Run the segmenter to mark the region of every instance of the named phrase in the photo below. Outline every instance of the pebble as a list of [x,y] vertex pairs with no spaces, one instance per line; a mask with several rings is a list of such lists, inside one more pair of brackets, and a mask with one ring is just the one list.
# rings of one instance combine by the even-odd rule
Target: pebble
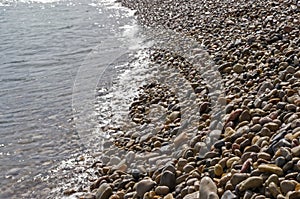
[[[245,199],[274,198],[278,199],[289,198],[300,198],[295,191],[300,180],[300,150],[299,137],[300,121],[299,72],[298,68],[300,53],[298,47],[299,42],[298,35],[297,1],[242,1],[237,4],[233,0],[222,4],[218,1],[186,1],[184,4],[177,0],[156,2],[139,0],[120,0],[124,5],[136,10],[137,19],[142,24],[156,26],[162,24],[179,34],[188,35],[201,44],[214,63],[210,66],[201,59],[210,60],[202,54],[195,65],[171,50],[162,51],[158,49],[150,53],[151,60],[159,65],[160,69],[156,76],[165,74],[166,88],[158,83],[142,84],[141,90],[130,107],[129,116],[142,127],[146,127],[146,119],[151,105],[158,105],[168,112],[165,123],[158,127],[155,135],[140,130],[124,131],[124,135],[118,136],[116,145],[125,152],[114,158],[115,151],[108,151],[103,159],[102,163],[109,163],[119,170],[115,173],[111,167],[103,168],[98,163],[95,168],[98,179],[105,175],[109,176],[105,181],[102,179],[92,186],[100,189],[104,181],[111,182],[110,186],[116,191],[120,181],[124,181],[122,188],[126,195],[122,198],[163,198],[189,198],[241,198]],[[182,111],[191,111],[192,107],[181,107],[182,100],[178,98],[174,79],[179,73],[187,81],[186,85],[192,87],[190,94],[197,94],[194,100],[200,110],[198,130],[190,128],[185,122],[185,130],[177,136],[183,119],[181,115]],[[218,138],[209,140],[210,129],[218,125],[212,118],[214,117],[224,119],[224,124],[220,125],[220,129],[225,129]],[[215,95],[219,93],[214,87],[222,84],[224,107],[214,107]],[[144,162],[146,159],[143,171],[138,174],[127,175],[126,170],[135,166],[135,162]],[[158,152],[156,156],[140,158],[145,152]],[[164,65],[180,72],[175,74],[166,70]],[[204,154],[199,154],[200,147],[208,147]],[[225,112],[224,116],[214,113],[215,109]],[[106,142],[105,146],[109,147],[116,142]],[[184,47],[178,39],[175,45]],[[210,69],[217,73],[209,77]],[[167,35],[169,40],[175,36]],[[201,67],[201,72],[197,71],[197,67]],[[170,150],[166,154],[166,145]],[[174,139],[172,146],[168,144]],[[128,167],[124,166],[124,158]],[[171,150],[174,144],[176,150]],[[173,165],[167,165],[168,160]],[[201,196],[193,195],[197,193]]]
[[163,199],[174,199],[173,195],[174,194],[170,193],[165,196],[164,197]]
[[273,122],[270,122],[266,124],[263,126],[269,129],[269,130],[274,132],[278,130],[279,129],[279,125],[278,124]]
[[220,164],[216,164],[214,167],[214,174],[217,176],[221,176],[223,173],[223,169],[221,165]]
[[234,199],[238,197],[229,190],[226,190],[223,194],[221,198],[222,199]]
[[254,189],[259,187],[263,185],[264,181],[262,177],[252,176],[254,177],[250,177],[238,184],[237,186],[240,191],[246,191],[244,190]]
[[271,194],[274,198],[277,198],[278,195],[281,194],[279,187],[273,182],[272,181],[269,185],[269,190]]
[[184,196],[183,199],[192,199],[199,198],[199,193],[197,192],[193,192],[195,193],[191,193]]
[[235,64],[233,67],[233,71],[237,73],[242,73],[244,68],[243,65],[239,64]]
[[278,167],[277,165],[271,164],[261,164],[263,165],[259,165],[258,168],[258,169],[260,172],[273,173],[279,176],[283,176],[283,172],[282,168]]
[[101,184],[99,188],[97,190],[96,195],[96,199],[109,199],[109,198],[112,194],[112,192],[113,194],[112,189],[109,184],[105,183]]
[[213,182],[211,178],[207,177],[203,177],[200,182],[199,197],[199,198],[208,199],[214,199],[219,198],[217,194],[217,187],[215,183]]
[[150,191],[156,184],[155,182],[150,179],[146,179],[139,181],[136,185],[135,187],[136,193],[137,196],[142,198],[146,192]]
[[160,186],[166,186],[171,190],[173,190],[175,188],[176,184],[176,178],[175,174],[168,170],[164,171],[160,179]]
[[183,167],[183,170],[185,173],[189,173],[194,170],[194,166],[190,165],[192,164],[188,164]]
[[283,180],[280,184],[281,192],[282,190],[283,195],[285,195],[290,191],[294,191],[296,186],[297,182],[289,180]]
[[169,187],[165,186],[159,186],[155,188],[155,193],[158,195],[167,195],[169,192]]
[[297,157],[299,157],[300,155],[300,145],[298,146],[297,146],[291,149],[292,154]]
[[235,186],[241,182],[247,179],[250,175],[246,173],[236,173],[231,177],[230,181],[233,186]]
[[279,167],[283,167],[285,165],[286,161],[287,160],[283,157],[281,156],[275,159],[275,164]]
[[300,197],[300,192],[298,191],[292,191],[294,192],[290,192],[289,195],[288,193],[286,198],[291,199],[299,199]]

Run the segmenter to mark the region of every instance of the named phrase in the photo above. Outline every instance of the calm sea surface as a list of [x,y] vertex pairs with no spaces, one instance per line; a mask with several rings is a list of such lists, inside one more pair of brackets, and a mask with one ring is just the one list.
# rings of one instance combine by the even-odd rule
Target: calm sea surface
[[[34,176],[45,173],[49,168],[73,154],[82,152],[84,148],[77,131],[72,122],[77,117],[74,111],[74,91],[78,86],[74,90],[74,85],[79,84],[83,81],[89,82],[94,81],[99,74],[93,72],[88,75],[82,75],[86,69],[97,69],[102,63],[106,63],[111,58],[106,56],[112,49],[118,50],[118,39],[122,39],[121,32],[130,29],[130,25],[134,19],[125,9],[112,7],[109,3],[90,0],[56,1],[6,1],[0,0],[0,198],[22,198],[35,197],[34,192],[39,192],[34,180]],[[79,95],[84,98],[85,93]]]

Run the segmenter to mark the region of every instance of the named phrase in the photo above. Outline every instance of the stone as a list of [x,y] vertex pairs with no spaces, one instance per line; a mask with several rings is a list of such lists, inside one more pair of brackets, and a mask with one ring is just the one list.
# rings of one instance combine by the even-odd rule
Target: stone
[[238,157],[233,157],[231,158],[226,161],[226,166],[227,168],[231,168],[232,164],[237,161],[240,161],[240,158]]
[[216,164],[214,167],[214,174],[217,176],[221,176],[223,173],[223,169],[221,165],[220,164]]
[[286,198],[291,199],[299,199],[300,197],[300,192],[298,191],[293,191],[295,192],[290,192],[287,196]]
[[264,159],[265,160],[270,161],[271,159],[271,155],[267,153],[263,152],[259,152],[261,153],[258,153],[257,157],[260,158]]
[[279,125],[278,124],[273,122],[270,122],[264,125],[264,127],[265,127],[272,131],[273,132],[277,131],[279,129]]
[[188,164],[183,167],[183,170],[185,173],[189,173],[194,170],[194,166],[190,165],[192,164]]
[[254,144],[255,145],[247,146],[244,150],[244,152],[253,152],[257,153],[260,152],[260,148],[261,149],[258,145]]
[[173,195],[174,194],[170,193],[166,195],[163,199],[174,199]]
[[297,146],[291,149],[291,151],[293,155],[294,156],[299,157],[300,155],[300,145],[298,146]]
[[160,183],[160,186],[166,186],[171,190],[173,190],[175,188],[176,184],[176,178],[175,174],[167,170],[165,171],[164,171],[161,177],[160,181],[159,185]]
[[215,183],[213,182],[211,178],[207,177],[203,177],[200,182],[199,197],[199,198],[204,199],[212,199],[219,198],[217,194],[217,187]]
[[250,175],[246,173],[235,173],[230,180],[231,184],[234,186],[235,186],[241,182],[247,179]]
[[285,165],[286,161],[287,160],[283,157],[281,156],[275,159],[275,164],[279,167],[283,167]]
[[233,66],[233,71],[237,73],[242,73],[244,68],[242,64],[238,64],[238,63]]
[[260,172],[273,173],[279,176],[283,176],[283,172],[282,168],[281,168],[274,164],[261,164],[263,165],[259,165],[258,168],[258,169]]
[[250,131],[255,132],[259,132],[262,128],[263,127],[259,124],[256,124],[250,128]]
[[142,180],[135,185],[136,195],[139,197],[143,198],[144,194],[149,191],[154,187],[156,183],[153,180],[149,179],[146,179]]
[[188,136],[186,132],[182,132],[184,133],[180,133],[174,140],[174,142],[175,148],[176,148],[180,147],[182,144],[188,141]]
[[283,180],[280,184],[281,192],[282,190],[283,195],[285,195],[290,191],[294,191],[296,186],[297,182],[290,180]]
[[191,193],[184,196],[183,199],[192,199],[199,198],[199,193],[197,192],[193,192],[195,193]]
[[288,66],[285,71],[288,73],[290,73],[294,74],[296,71],[296,69],[292,66]]
[[245,191],[250,189],[254,189],[262,186],[264,182],[264,181],[262,177],[255,176],[251,176],[253,177],[250,177],[243,181],[239,184],[237,185],[239,190],[241,191]]
[[244,110],[239,117],[239,120],[242,121],[251,121],[251,115],[248,110]]
[[171,113],[168,117],[169,120],[173,122],[175,120],[180,117],[180,112],[179,111],[175,111]]
[[185,159],[181,158],[178,160],[177,167],[178,165],[178,169],[182,171],[184,166],[189,162]]
[[281,194],[279,187],[273,182],[272,181],[269,185],[269,190],[271,194],[274,198],[277,198],[278,195]]
[[117,195],[113,195],[108,198],[110,199],[119,199],[121,198]]
[[229,190],[226,190],[223,194],[221,198],[222,199],[234,199],[238,197]]
[[167,170],[173,173],[176,173],[176,168],[173,166],[175,165],[169,164],[163,169],[163,171],[167,171]]
[[96,199],[109,199],[109,198],[112,194],[112,192],[113,194],[112,189],[109,184],[105,183],[101,184],[96,193]]
[[242,109],[238,109],[234,111],[230,114],[228,119],[226,120],[229,121],[235,121],[238,117],[239,119],[240,114],[244,111]]
[[259,120],[259,124],[264,125],[268,123],[273,121],[270,117],[266,116],[267,117],[263,117]]
[[169,187],[165,186],[159,186],[155,188],[155,193],[158,195],[165,195],[169,193]]

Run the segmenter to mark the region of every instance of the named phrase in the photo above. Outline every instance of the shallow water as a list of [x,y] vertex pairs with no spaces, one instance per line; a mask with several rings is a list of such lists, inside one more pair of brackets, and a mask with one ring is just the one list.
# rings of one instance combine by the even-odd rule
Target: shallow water
[[[107,55],[122,54],[124,48],[137,46],[136,39],[120,47],[121,41],[133,36],[132,30],[134,19],[128,10],[113,7],[111,2],[87,0],[63,1],[50,0],[16,1],[8,1],[0,0],[0,137],[0,198],[24,198],[47,197],[40,192],[40,182],[35,182],[35,176],[46,176],[48,169],[58,164],[72,154],[80,153],[88,147],[81,137],[84,132],[78,132],[78,126],[74,125],[74,121],[79,118],[81,122],[93,120],[96,115],[91,115],[91,110],[84,112],[76,108],[82,108],[81,104],[91,103],[87,109],[92,109],[95,96],[93,90],[100,81],[99,74],[103,66],[112,60]],[[93,131],[93,122],[79,128],[91,127],[90,131]],[[124,64],[127,60],[126,56],[120,58]],[[120,36],[124,29],[127,36]],[[94,84],[81,85],[86,82]]]

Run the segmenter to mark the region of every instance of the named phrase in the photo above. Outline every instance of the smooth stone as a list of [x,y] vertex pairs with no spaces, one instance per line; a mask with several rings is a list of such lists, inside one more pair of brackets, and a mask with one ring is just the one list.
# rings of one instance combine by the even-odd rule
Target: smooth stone
[[221,198],[222,199],[234,199],[238,197],[229,190],[226,190],[223,194]]
[[248,146],[244,149],[244,152],[253,152],[257,153],[260,152],[261,148],[255,144],[254,145]]
[[251,199],[251,198],[254,194],[252,191],[248,190],[246,190],[244,195],[243,199]]
[[166,186],[171,190],[173,190],[175,188],[176,184],[176,178],[175,174],[170,171],[166,170],[167,171],[164,171],[161,177],[160,182],[160,186]]
[[108,198],[110,199],[119,199],[121,198],[117,195],[113,195]]
[[200,182],[199,197],[199,198],[204,199],[215,199],[219,198],[217,194],[217,187],[215,183],[213,182],[211,178],[207,177],[203,177]]
[[300,155],[300,145],[298,146],[297,146],[291,149],[292,154],[297,157],[299,157]]
[[283,157],[281,156],[275,159],[275,164],[279,167],[283,167],[285,165],[286,161],[287,160]]
[[286,158],[288,159],[286,160],[291,160],[291,155],[290,151],[286,148],[282,147],[279,149],[281,156],[282,156]]
[[262,83],[258,92],[259,95],[265,92],[267,89],[271,90],[275,87],[274,86],[271,82],[266,82],[268,81]]
[[298,191],[293,191],[295,192],[290,192],[289,195],[288,193],[286,198],[291,199],[299,199],[300,197],[300,192]]
[[122,160],[118,157],[112,157],[110,160],[109,165],[118,165],[121,161]]
[[237,173],[233,174],[233,175],[230,181],[233,186],[235,186],[241,182],[247,179],[250,175],[246,173]]
[[240,161],[240,158],[238,157],[233,157],[229,159],[226,161],[226,164],[227,168],[231,168],[232,164],[236,161]]
[[193,192],[195,193],[191,193],[184,196],[183,199],[192,199],[199,198],[199,193],[197,192]]
[[271,132],[268,128],[264,127],[258,132],[258,135],[263,137],[264,136],[270,136],[271,134]]
[[259,196],[255,196],[254,199],[266,199],[266,196],[262,195],[257,195]]
[[155,185],[156,184],[153,180],[149,179],[146,179],[142,180],[136,184],[135,188],[137,196],[142,198],[146,192],[150,191]]
[[244,110],[239,117],[239,120],[242,121],[251,121],[251,115],[249,111],[248,110]]
[[177,148],[188,141],[188,136],[186,132],[182,132],[184,133],[180,133],[174,140],[175,149],[176,148]]
[[273,121],[270,117],[266,116],[267,117],[263,117],[259,120],[259,124],[264,125],[268,123]]
[[262,177],[255,176],[251,176],[253,177],[250,177],[243,181],[239,184],[237,185],[240,191],[243,191],[256,188],[261,187],[263,185],[264,181]]
[[178,161],[177,165],[180,171],[181,170],[182,171],[184,167],[188,162],[186,159],[180,158]]
[[223,173],[223,169],[221,165],[220,164],[216,164],[214,167],[214,174],[217,176],[221,176]]
[[183,170],[185,173],[189,173],[194,170],[194,166],[190,165],[192,164],[188,164],[183,167]]
[[175,169],[174,165],[170,164],[166,166],[163,170],[163,172],[168,170],[169,171],[173,173],[176,173],[176,167]]
[[281,192],[282,190],[283,195],[285,195],[290,191],[294,191],[297,183],[296,181],[288,180],[283,180],[280,184]]
[[109,199],[109,198],[112,194],[112,192],[113,194],[112,189],[109,184],[105,183],[101,184],[96,193],[96,199]]
[[221,140],[217,141],[214,145],[214,148],[219,149],[221,149],[221,147],[225,146],[225,141]]
[[170,193],[166,195],[163,199],[174,199],[173,195],[174,194]]
[[271,164],[263,164],[258,166],[258,170],[261,172],[273,173],[278,175],[279,176],[283,176],[283,172],[282,168],[278,167],[277,165]]
[[279,125],[278,124],[273,122],[268,122],[270,123],[267,123],[263,126],[274,132],[278,130],[279,129]]
[[255,132],[259,132],[262,128],[263,127],[259,124],[256,124],[250,128],[250,131]]
[[261,153],[258,153],[257,157],[260,158],[261,158],[265,160],[270,161],[272,157],[271,156],[270,154],[263,152],[259,152]]
[[175,111],[171,113],[168,117],[169,120],[172,121],[173,121],[180,117],[180,112],[179,111]]
[[293,161],[290,161],[288,162],[284,165],[282,169],[283,169],[284,172],[286,172],[292,169],[294,165]]
[[242,64],[238,64],[238,63],[233,66],[233,71],[237,73],[242,73],[244,69],[244,66]]
[[279,187],[273,182],[272,181],[269,185],[269,190],[271,194],[274,198],[277,198],[278,195],[281,194]]
[[285,71],[288,73],[290,73],[294,74],[296,71],[296,69],[292,66],[288,66]]
[[226,120],[229,121],[235,121],[240,115],[243,111],[242,109],[238,109],[234,111],[230,114],[228,119]]
[[158,195],[165,195],[169,193],[169,187],[165,186],[159,186],[155,188],[155,193]]

